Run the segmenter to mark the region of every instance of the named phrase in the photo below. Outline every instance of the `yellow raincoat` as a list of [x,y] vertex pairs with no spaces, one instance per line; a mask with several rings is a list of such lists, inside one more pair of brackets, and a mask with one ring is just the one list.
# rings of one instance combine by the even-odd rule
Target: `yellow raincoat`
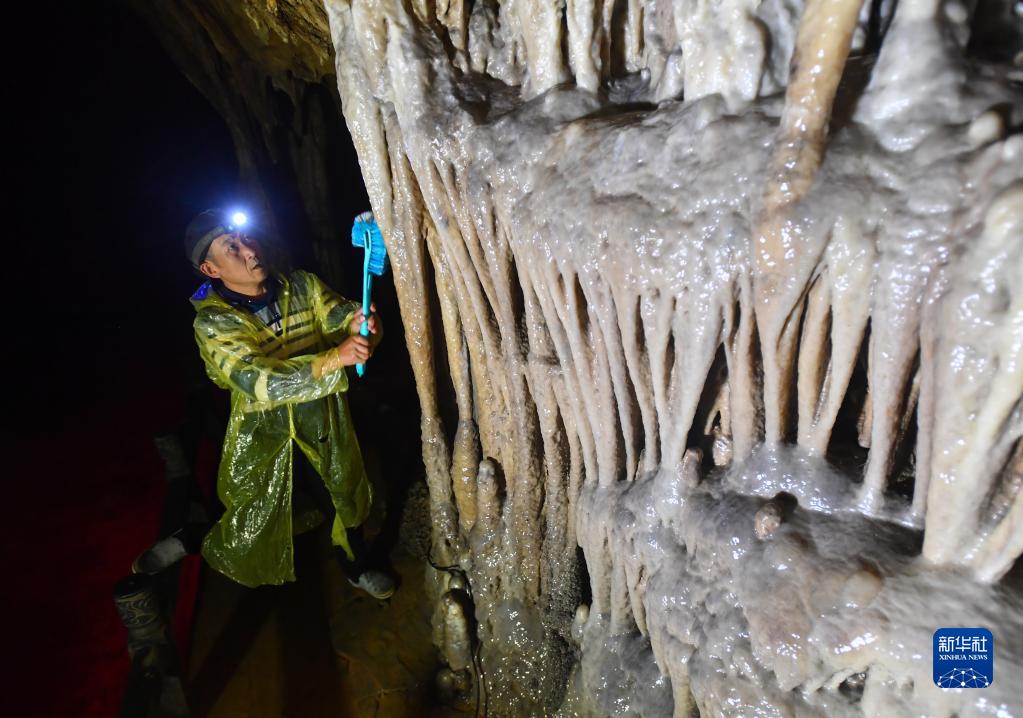
[[292,529],[292,444],[296,443],[325,482],[337,511],[332,528],[332,541],[351,555],[344,529],[362,524],[371,505],[371,487],[366,477],[344,392],[349,384],[343,368],[314,377],[313,364],[318,355],[336,346],[348,336],[351,319],[360,304],[343,300],[311,273],[296,271],[287,277],[279,276],[278,302],[282,321],[276,332],[254,315],[230,305],[207,282],[191,297],[197,313],[194,323],[195,336],[210,379],[231,392],[231,409],[218,475],[218,494],[227,511],[204,539],[203,555],[212,567],[243,585],[278,584],[294,580]]

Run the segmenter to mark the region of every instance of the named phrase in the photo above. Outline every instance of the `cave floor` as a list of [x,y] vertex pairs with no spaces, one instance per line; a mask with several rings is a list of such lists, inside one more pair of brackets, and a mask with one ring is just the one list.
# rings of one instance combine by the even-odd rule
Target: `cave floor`
[[188,662],[187,689],[192,715],[237,718],[292,716],[304,718],[377,716],[381,718],[425,717],[442,718],[467,715],[437,706],[432,697],[433,678],[440,665],[432,645],[423,564],[400,553],[391,558],[401,582],[398,592],[389,601],[379,602],[348,585],[334,562],[326,531],[322,529],[296,537],[295,552],[297,582],[282,586],[247,589],[207,568],[196,611],[191,652]]

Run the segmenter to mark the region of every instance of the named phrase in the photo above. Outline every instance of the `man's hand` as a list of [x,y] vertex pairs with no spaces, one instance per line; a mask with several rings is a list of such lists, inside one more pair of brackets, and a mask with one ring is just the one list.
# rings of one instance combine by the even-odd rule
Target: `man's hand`
[[[382,329],[382,323],[377,316],[375,303],[370,304],[370,315],[368,319],[368,328],[371,335],[377,334],[378,330]],[[365,317],[364,313],[361,307],[354,313],[349,330],[351,335],[358,335]]]
[[348,366],[365,363],[372,353],[372,348],[368,338],[357,335],[344,340],[337,348],[338,355],[343,366]]

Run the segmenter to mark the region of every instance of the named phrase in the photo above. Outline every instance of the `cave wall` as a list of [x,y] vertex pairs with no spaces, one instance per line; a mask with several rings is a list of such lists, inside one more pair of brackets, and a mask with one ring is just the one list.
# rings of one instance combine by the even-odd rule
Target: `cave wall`
[[[1021,300],[1012,278],[1023,269],[1021,153],[1019,70],[971,57],[972,8],[956,3],[726,3],[602,2],[328,2],[341,96],[373,204],[391,248],[420,396],[437,559],[467,567],[482,650],[482,677],[499,715],[570,714],[982,715],[987,701],[1020,710],[1006,683],[982,698],[944,696],[929,680],[930,635],[936,627],[986,618],[1006,637],[1000,657],[1018,675],[1018,596],[993,585],[1021,553]],[[440,416],[437,387],[451,387],[459,405],[453,437]],[[437,585],[450,622],[464,590]],[[470,665],[453,647],[446,654],[454,671]]]

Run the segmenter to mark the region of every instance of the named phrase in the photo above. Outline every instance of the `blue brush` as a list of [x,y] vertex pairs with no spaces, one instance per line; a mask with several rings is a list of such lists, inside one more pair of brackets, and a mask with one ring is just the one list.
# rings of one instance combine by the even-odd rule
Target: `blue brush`
[[[352,230],[352,241],[354,246],[364,248],[365,252],[363,275],[363,313],[365,318],[370,317],[371,291],[372,275],[381,276],[387,268],[387,253],[381,232],[372,213],[368,211],[362,213],[356,217]],[[360,328],[360,334],[365,337],[369,336],[368,322],[364,319]],[[356,369],[358,376],[363,377],[365,370],[365,364],[357,364]]]

